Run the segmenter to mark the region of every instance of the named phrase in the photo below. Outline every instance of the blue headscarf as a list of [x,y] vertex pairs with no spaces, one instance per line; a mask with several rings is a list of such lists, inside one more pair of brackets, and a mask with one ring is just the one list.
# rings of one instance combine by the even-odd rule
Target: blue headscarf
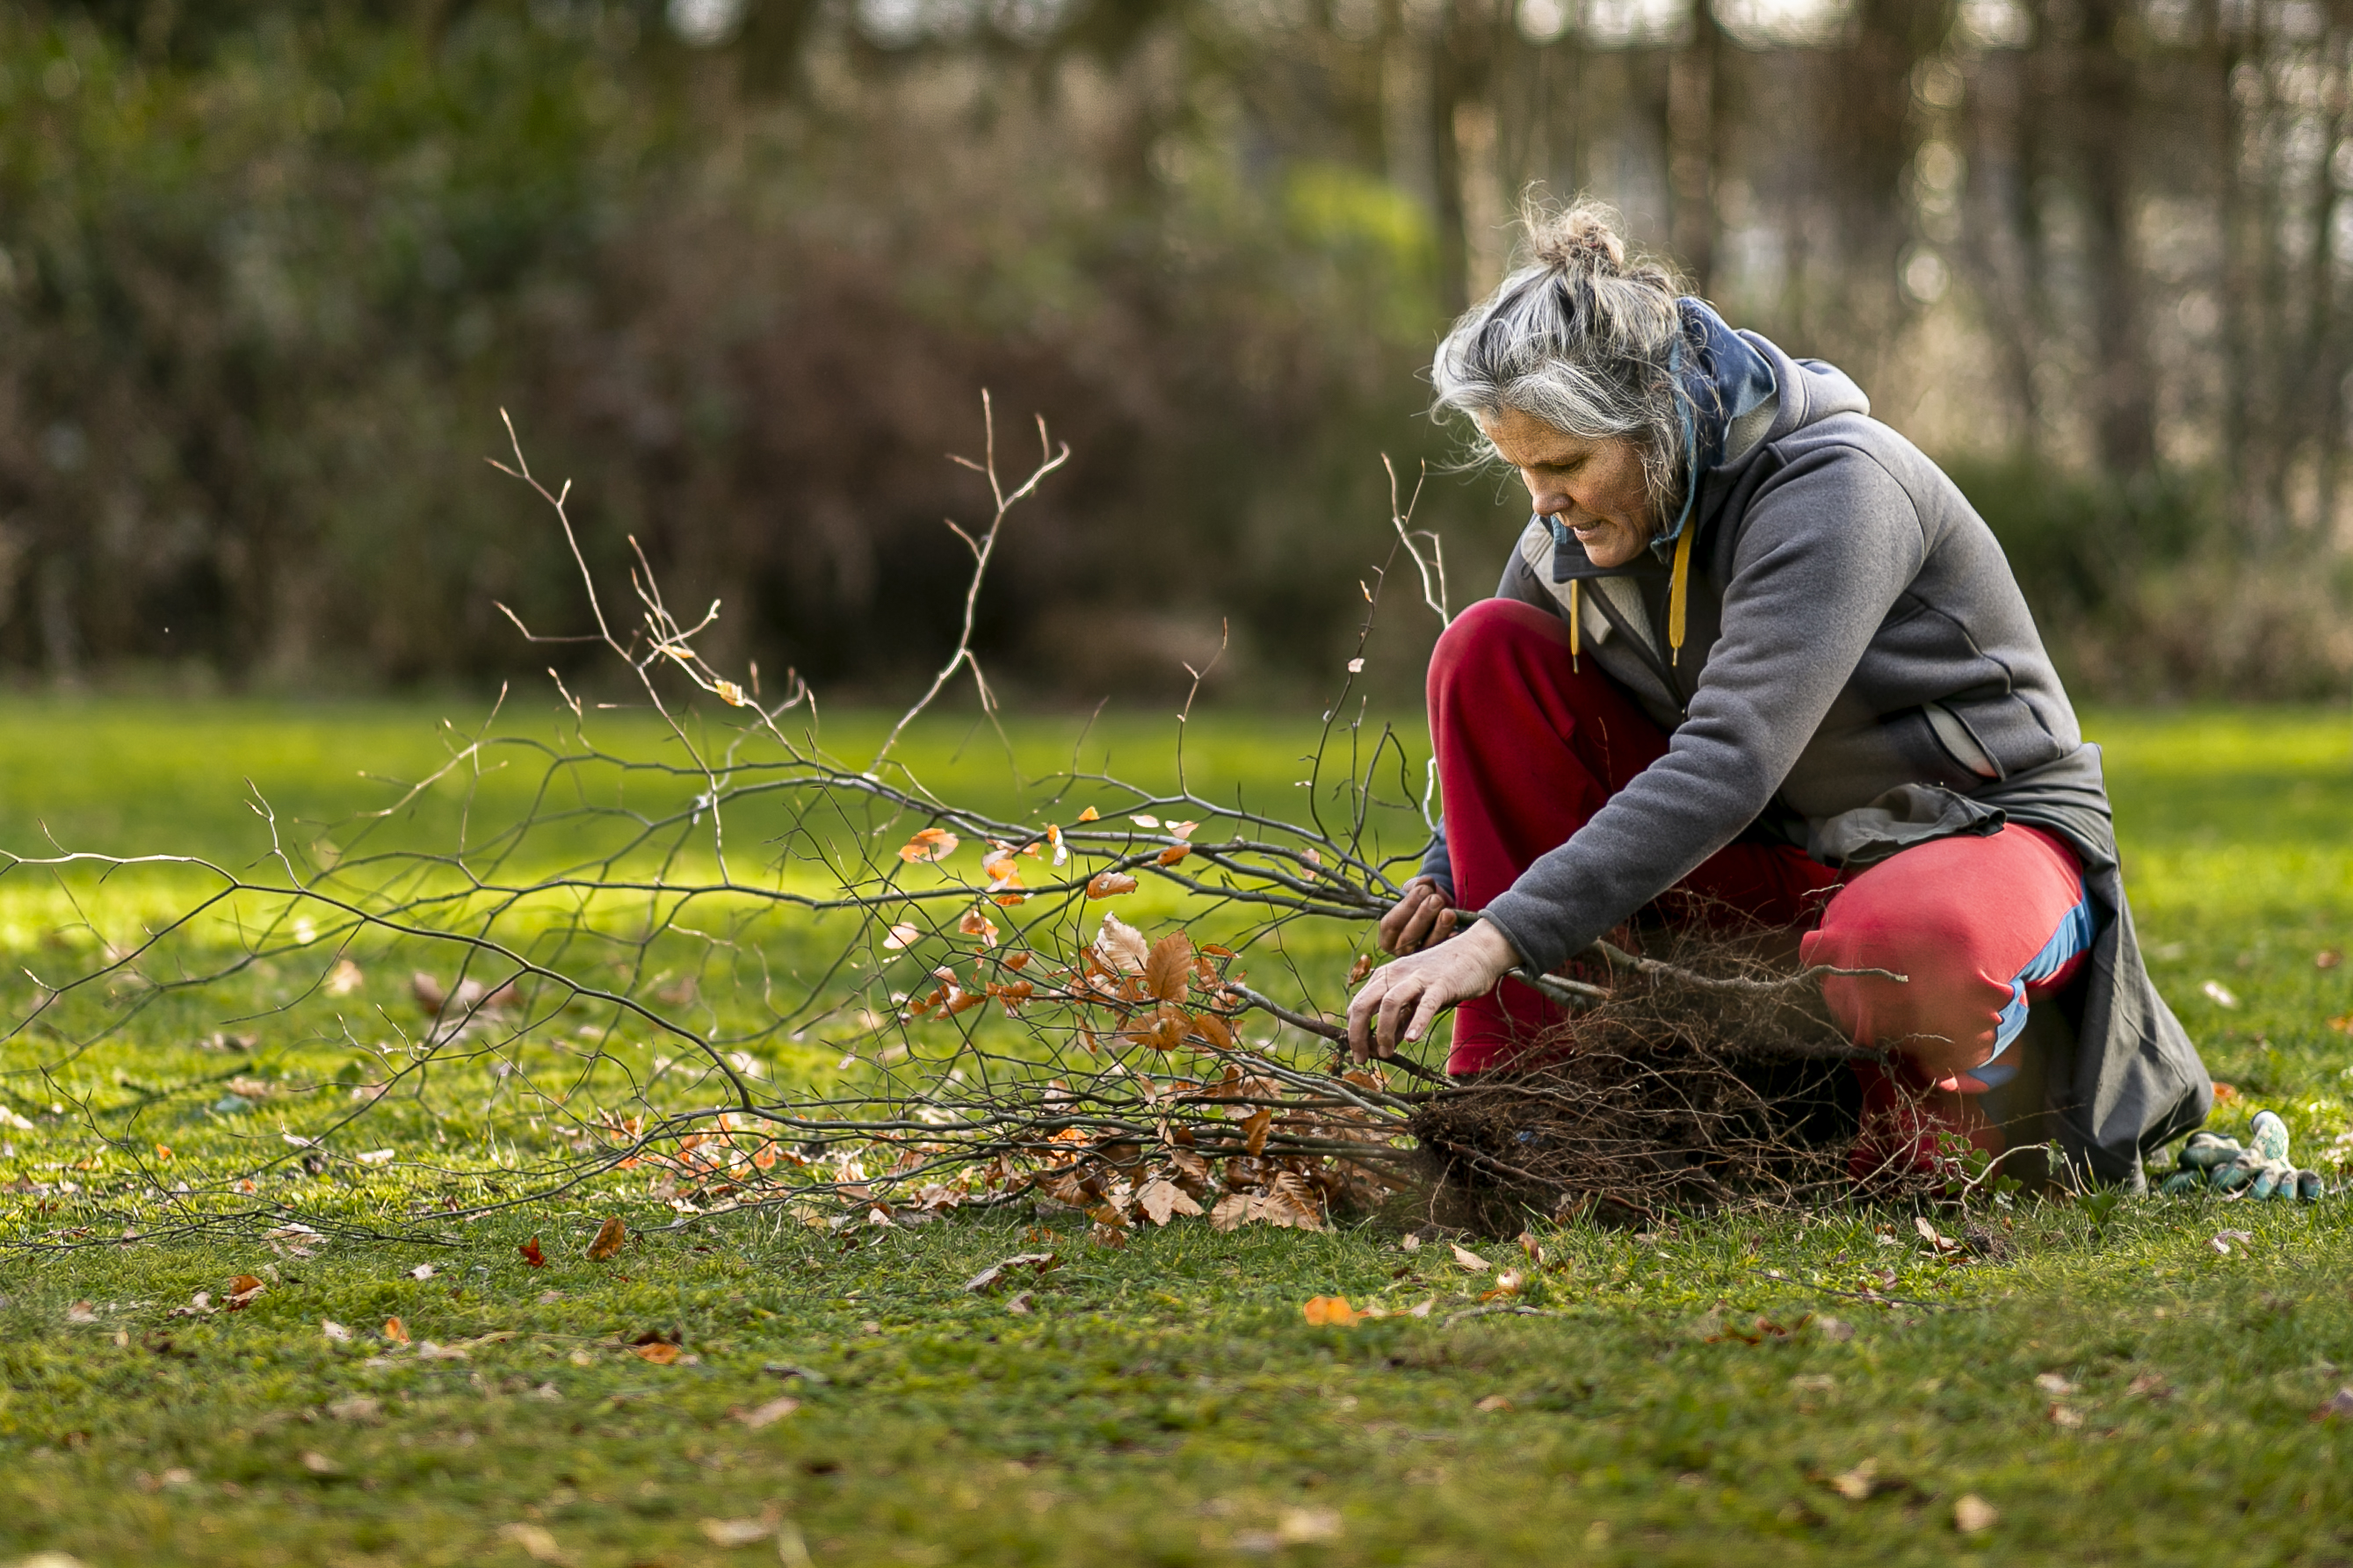
[[[1669,368],[1676,380],[1686,466],[1685,494],[1679,514],[1651,545],[1663,558],[1694,515],[1703,473],[1723,462],[1727,431],[1735,421],[1753,412],[1777,391],[1771,371],[1763,355],[1735,332],[1709,305],[1687,296],[1677,301],[1687,331],[1673,346]],[[1697,354],[1688,353],[1685,342],[1695,339],[1700,346]]]

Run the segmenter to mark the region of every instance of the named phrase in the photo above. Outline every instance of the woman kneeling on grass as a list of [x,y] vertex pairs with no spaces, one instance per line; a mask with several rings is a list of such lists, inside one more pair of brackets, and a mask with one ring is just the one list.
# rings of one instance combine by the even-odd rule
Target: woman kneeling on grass
[[1434,359],[1438,406],[1472,416],[1492,454],[1525,481],[1535,510],[1493,597],[1465,611],[1437,644],[1427,699],[1446,816],[1421,870],[1380,927],[1395,962],[1375,972],[1351,1004],[1350,1034],[1358,1055],[1420,1038],[1444,1008],[1457,1006],[1449,1071],[1464,1076],[1507,1065],[1562,1023],[1557,1009],[1508,972],[1550,973],[1621,923],[1734,910],[1758,926],[1800,931],[1803,963],[1907,977],[1828,976],[1826,1004],[1857,1045],[1883,1052],[1885,1066],[1862,1063],[1862,1132],[1850,1162],[1855,1176],[1934,1167],[1942,1133],[1959,1132],[1987,1151],[2054,1136],[2079,1170],[2139,1187],[2142,1155],[2204,1120],[2212,1087],[2193,1046],[2147,976],[2125,896],[2098,749],[2086,743],[1999,543],[1950,479],[1899,434],[1869,417],[1867,399],[1842,373],[1728,326],[1655,264],[1631,262],[1606,209],[1585,205],[1531,224],[1535,258],[1457,323]]

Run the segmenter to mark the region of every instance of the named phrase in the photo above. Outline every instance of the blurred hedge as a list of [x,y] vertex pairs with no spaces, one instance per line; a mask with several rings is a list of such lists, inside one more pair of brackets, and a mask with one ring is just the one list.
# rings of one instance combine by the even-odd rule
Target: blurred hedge
[[[1280,86],[1316,80],[1299,59],[1247,57],[1246,37],[1173,5],[1094,5],[1048,47],[1016,47],[1001,31],[893,55],[839,25],[815,47],[816,2],[755,5],[726,48],[691,47],[656,0],[492,0],[297,6],[264,0],[126,0],[84,6],[0,5],[0,668],[33,679],[197,670],[237,683],[317,690],[539,674],[549,650],[522,645],[496,604],[552,633],[582,629],[576,587],[548,518],[487,467],[510,409],[540,471],[572,478],[587,549],[617,584],[636,536],[678,603],[725,602],[717,653],[808,673],[836,697],[883,692],[937,658],[952,636],[966,561],[940,519],[979,514],[981,487],[943,458],[978,448],[980,389],[994,391],[1008,450],[1023,453],[1037,412],[1076,457],[1016,525],[984,606],[983,646],[997,675],[1055,700],[1172,687],[1232,634],[1219,681],[1255,693],[1322,684],[1352,648],[1366,584],[1390,549],[1382,452],[1408,473],[1448,447],[1424,416],[1420,370],[1442,319],[1440,247],[1428,207],[1316,134],[1339,111]],[[2335,691],[2353,662],[2333,577],[2220,538],[2212,488],[2152,477],[2123,489],[2029,464],[1975,463],[1957,470],[2006,540],[2071,676],[2106,694]],[[1449,533],[1457,600],[1484,593],[1523,514],[1492,478],[1435,480],[1421,516]],[[1403,607],[1371,673],[1408,700],[1433,622]],[[1232,96],[1242,71],[1292,116],[1281,148]]]
[[[1011,451],[1034,448],[1033,411],[1077,457],[1018,523],[987,604],[987,643],[1015,678],[1074,696],[1178,679],[1234,623],[1238,679],[1324,666],[1362,609],[1356,584],[1388,548],[1383,450],[1408,467],[1437,447],[1416,376],[1436,321],[1420,210],[1363,174],[1307,162],[1266,178],[1211,133],[1159,150],[1181,172],[1141,170],[1123,100],[1165,85],[1166,61],[1067,58],[1048,73],[983,73],[944,60],[783,99],[745,92],[738,60],[685,48],[648,8],[481,5],[438,30],[411,16],[268,7],[143,48],[137,19],[13,9],[0,26],[0,662],[53,675],[185,659],[270,684],[404,682],[540,668],[492,602],[551,630],[578,629],[581,611],[549,520],[478,460],[501,447],[498,409],[512,409],[536,467],[572,479],[597,562],[618,571],[634,533],[681,603],[723,598],[725,650],[855,689],[898,678],[944,646],[966,564],[942,516],[975,517],[983,492],[944,455],[979,449],[979,391],[992,389]],[[1492,489],[1452,485],[1434,506],[1487,514]]]

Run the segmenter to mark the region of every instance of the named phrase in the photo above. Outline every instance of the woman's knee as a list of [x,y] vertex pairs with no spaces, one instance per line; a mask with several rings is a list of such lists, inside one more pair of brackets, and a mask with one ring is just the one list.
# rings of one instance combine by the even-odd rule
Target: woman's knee
[[1567,647],[1567,630],[1556,615],[1516,600],[1492,598],[1472,605],[1454,618],[1437,642],[1429,668],[1429,687],[1433,698],[1456,680],[1479,679],[1510,664],[1520,663],[1535,650],[1557,651]]
[[1858,876],[1830,901],[1820,928],[1805,939],[1804,962],[1844,969],[1873,969],[1902,975],[1831,975],[1824,978],[1824,996],[1834,1016],[1858,1043],[1899,1050],[1938,1077],[1982,1064],[1997,1049],[2007,1011],[2019,1005],[2018,985],[2033,980],[2032,967],[2065,930],[2083,898],[2081,875],[2070,852],[2046,835],[2012,827],[1990,837],[1940,840],[1898,855]]

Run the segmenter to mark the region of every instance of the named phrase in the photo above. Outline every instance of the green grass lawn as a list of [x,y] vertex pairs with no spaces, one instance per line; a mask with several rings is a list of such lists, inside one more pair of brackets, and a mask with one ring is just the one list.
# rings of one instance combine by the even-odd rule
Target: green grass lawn
[[[50,1551],[90,1563],[2353,1563],[2353,1431],[2316,1414],[2353,1378],[2353,1204],[2130,1200],[2105,1218],[2061,1202],[1987,1210],[1980,1253],[1940,1255],[1905,1210],[1692,1219],[1647,1234],[1540,1225],[1539,1316],[1461,1317],[1493,1282],[1396,1213],[1320,1235],[1177,1223],[1105,1250],[1062,1210],[837,1230],[779,1212],[717,1215],[657,1234],[672,1213],[618,1187],[579,1193],[460,1223],[411,1215],[449,1179],[404,1161],[374,1183],[288,1184],[381,1230],[298,1257],[248,1236],[0,1253],[0,1563]],[[2240,1099],[2216,1119],[2229,1131],[2264,1105],[2286,1116],[2306,1163],[2346,1129],[2353,968],[2316,962],[2353,940],[2353,727],[2340,711],[2093,714],[2107,755],[2137,909],[2160,984]],[[417,778],[442,754],[429,710],[17,704],[0,706],[0,848],[65,845],[252,860],[267,842],[240,800],[247,776],[281,816],[324,826],[397,795],[359,772]],[[1207,714],[1189,726],[1196,786],[1293,808],[1313,731],[1293,722]],[[70,1217],[33,1194],[110,1157],[74,1120],[39,1117],[0,1154],[0,1235],[29,1241]],[[206,1067],[162,1013],[48,1080],[130,1105],[121,1078]],[[1019,796],[988,733],[946,721],[921,734],[910,761],[935,787]],[[0,879],[0,943],[36,966],[58,955],[59,892],[20,876]],[[1098,725],[1085,745],[1159,783],[1174,725],[1164,718]],[[132,876],[72,890],[92,924],[132,921],[177,894]],[[1077,721],[1016,730],[1024,771],[1046,773],[1078,742]],[[1310,1326],[1301,1304],[1329,1293],[1401,1314],[1344,1328]],[[989,1294],[962,1288],[991,1262],[1046,1251],[1055,1265]],[[195,1113],[154,1131],[195,1162],[228,1133]],[[0,1098],[35,1110],[26,1044],[0,1059]],[[240,1274],[266,1284],[242,1310],[172,1315],[202,1290],[218,1306]],[[429,840],[457,820],[446,791],[402,829]],[[615,1258],[584,1256],[608,1213],[636,1233]],[[828,720],[828,744],[854,756],[880,722]],[[309,1038],[261,1044],[292,1072],[328,1049]],[[467,1137],[457,1117],[403,1124],[406,1141]],[[512,805],[522,784],[494,775],[476,809]],[[1487,1263],[1528,1262],[1511,1243],[1472,1243]],[[439,1168],[495,1169],[451,1143]],[[1303,962],[1344,965],[1350,943],[1335,939]]]

